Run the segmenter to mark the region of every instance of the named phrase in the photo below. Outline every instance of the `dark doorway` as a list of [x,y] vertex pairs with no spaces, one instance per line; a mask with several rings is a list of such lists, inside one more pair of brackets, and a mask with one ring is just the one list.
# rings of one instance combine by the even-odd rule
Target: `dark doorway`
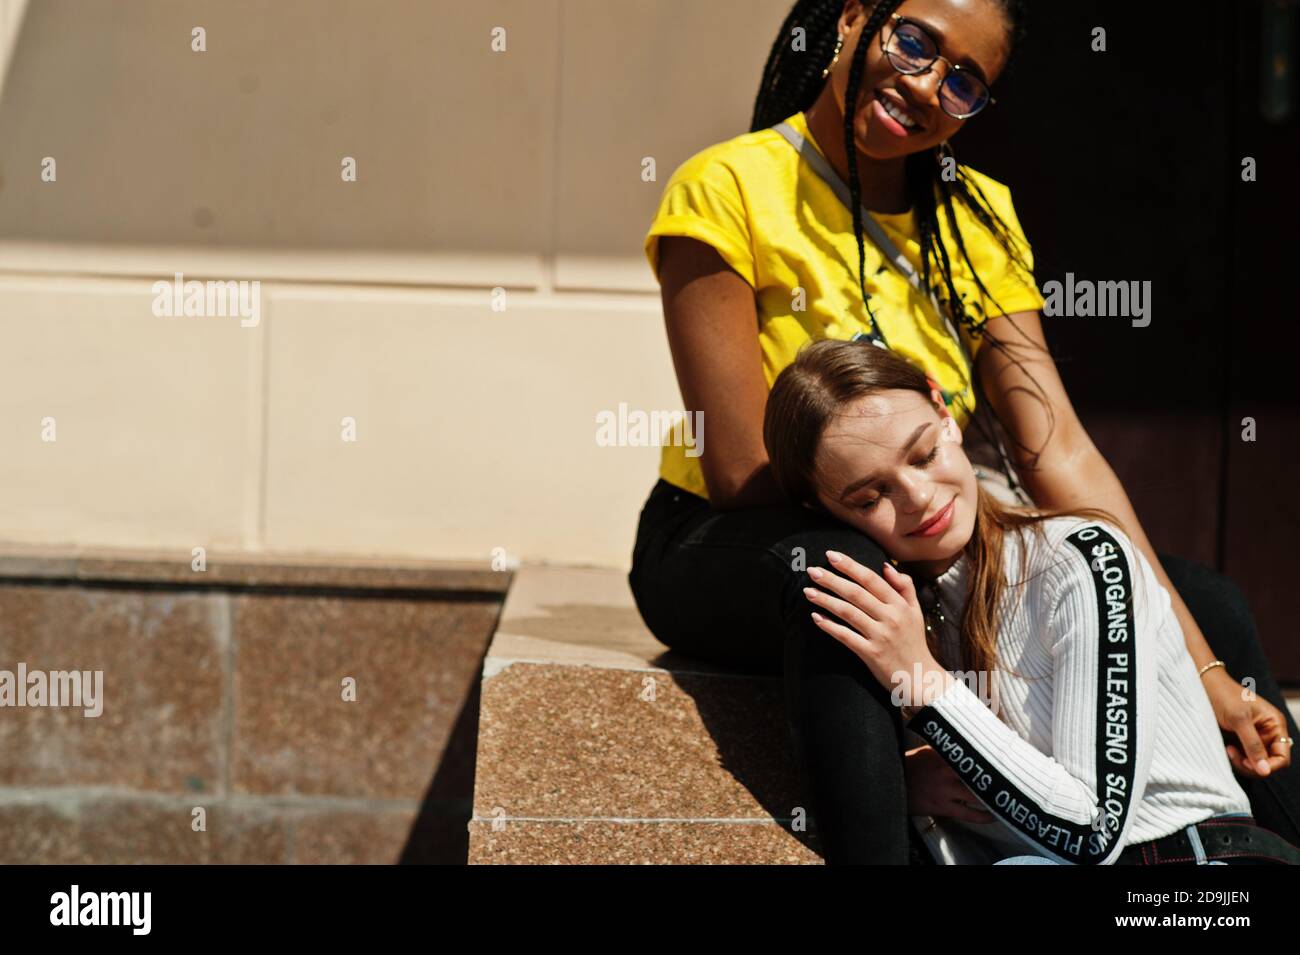
[[[1044,317],[1044,325],[1065,382],[1094,440],[1120,476],[1156,549],[1201,561],[1232,576],[1250,599],[1274,673],[1282,684],[1300,684],[1300,641],[1292,633],[1287,594],[1300,566],[1297,545],[1300,534],[1300,413],[1294,393],[1294,326],[1300,316],[1295,297],[1292,225],[1300,219],[1300,191],[1293,177],[1300,162],[1300,116],[1265,119],[1266,75],[1275,110],[1295,68],[1283,52],[1300,50],[1300,6],[1293,7],[1288,29],[1284,3],[1262,0],[1225,4],[1117,3],[1036,4],[1028,38],[993,92],[999,101],[953,139],[959,159],[1011,186],[1018,215],[1034,248],[1038,281],[1150,281],[1150,325],[1136,328],[1127,317]],[[1242,181],[1243,159],[1255,159],[1257,182]],[[1106,51],[1093,51],[1095,28],[1105,29]],[[1248,418],[1254,419],[1254,441],[1243,440]]]

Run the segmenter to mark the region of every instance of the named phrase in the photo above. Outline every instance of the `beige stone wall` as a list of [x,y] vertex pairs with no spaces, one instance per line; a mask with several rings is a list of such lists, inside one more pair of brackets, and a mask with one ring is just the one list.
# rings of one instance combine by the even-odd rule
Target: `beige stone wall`
[[[640,245],[665,180],[692,151],[746,130],[763,62],[788,0],[453,2],[303,0],[198,2],[171,0],[0,0],[0,489],[0,539],[25,543],[486,559],[496,547],[521,560],[627,566],[638,509],[657,472],[658,447],[598,447],[595,416],[602,410],[680,408],[657,293]],[[237,316],[157,317],[152,284],[179,271],[187,280],[260,281],[259,323],[244,328]],[[207,52],[191,51],[191,30],[205,28]],[[341,180],[343,157],[356,159],[357,181]],[[642,158],[654,157],[657,181],[642,181]],[[41,181],[44,158],[56,160],[57,181]],[[505,52],[492,51],[493,27],[505,27]],[[356,419],[356,441],[343,441],[342,418]],[[505,289],[505,311],[493,310],[493,289]]]

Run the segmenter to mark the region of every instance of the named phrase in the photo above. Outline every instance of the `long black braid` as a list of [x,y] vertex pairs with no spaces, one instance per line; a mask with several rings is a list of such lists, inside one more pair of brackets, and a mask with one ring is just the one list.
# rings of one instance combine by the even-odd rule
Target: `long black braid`
[[[980,293],[1002,311],[971,262],[955,213],[954,203],[960,202],[995,239],[1015,265],[1028,275],[1033,275],[1021,249],[1021,241],[998,216],[977,183],[960,164],[956,164],[954,181],[943,178],[941,146],[905,157],[905,185],[914,206],[919,232],[922,264],[921,278],[926,288],[932,288],[932,277],[937,271],[943,284],[933,291],[957,327],[964,327],[973,339],[983,334],[987,315],[971,315],[957,291],[952,274],[952,260],[939,229],[938,207],[942,205],[950,234]],[[836,24],[844,7],[844,0],[798,0],[784,21],[767,60],[755,106],[750,132],[764,129],[812,106],[823,88],[822,70],[831,60],[837,36]],[[850,64],[845,101],[843,133],[846,157],[855,157],[853,122],[865,67],[867,48],[903,0],[879,0],[873,5],[870,10]],[[847,162],[854,230],[859,251],[858,280],[864,303],[870,298],[865,287],[865,249],[857,162]],[[1024,36],[1026,0],[998,0],[1012,32],[1012,51]],[[987,344],[999,349],[1023,369],[1020,359],[992,335],[986,335]],[[796,49],[792,40],[798,27],[803,29],[803,49]],[[1050,418],[1050,404],[1039,388],[1040,396]],[[1012,438],[1026,451],[1030,451],[1013,434]]]

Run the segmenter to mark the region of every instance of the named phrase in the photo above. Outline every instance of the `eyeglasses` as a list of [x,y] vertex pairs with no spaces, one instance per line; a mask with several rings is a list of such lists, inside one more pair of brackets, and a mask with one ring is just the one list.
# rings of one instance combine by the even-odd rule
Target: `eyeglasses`
[[918,23],[895,13],[888,37],[881,33],[882,49],[895,71],[907,75],[917,75],[928,71],[938,59],[949,66],[939,90],[940,105],[946,114],[958,119],[966,119],[981,111],[987,104],[995,102],[986,83],[971,71],[953,63],[939,54],[938,45],[931,35]]

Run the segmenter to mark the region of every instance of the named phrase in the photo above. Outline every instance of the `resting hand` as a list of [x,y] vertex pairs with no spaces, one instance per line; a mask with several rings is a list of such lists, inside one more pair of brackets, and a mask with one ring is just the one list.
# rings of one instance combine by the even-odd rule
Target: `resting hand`
[[941,755],[927,744],[905,752],[904,770],[909,814],[945,817],[976,823],[991,823],[994,819]]
[[838,617],[842,624],[814,611],[813,617],[817,625],[840,641],[864,661],[875,677],[886,689],[902,682],[909,691],[918,662],[923,671],[939,668],[926,643],[924,619],[911,578],[885,563],[884,577],[839,552],[827,551],[827,556],[836,572],[814,567],[809,569],[809,575],[818,586],[804,589],[806,597],[823,610]]
[[1262,778],[1291,764],[1291,746],[1287,743],[1288,727],[1284,714],[1266,699],[1248,691],[1220,667],[1205,673],[1205,688],[1220,727],[1237,738],[1238,744],[1227,744],[1226,751],[1232,765],[1237,772],[1249,778]]

